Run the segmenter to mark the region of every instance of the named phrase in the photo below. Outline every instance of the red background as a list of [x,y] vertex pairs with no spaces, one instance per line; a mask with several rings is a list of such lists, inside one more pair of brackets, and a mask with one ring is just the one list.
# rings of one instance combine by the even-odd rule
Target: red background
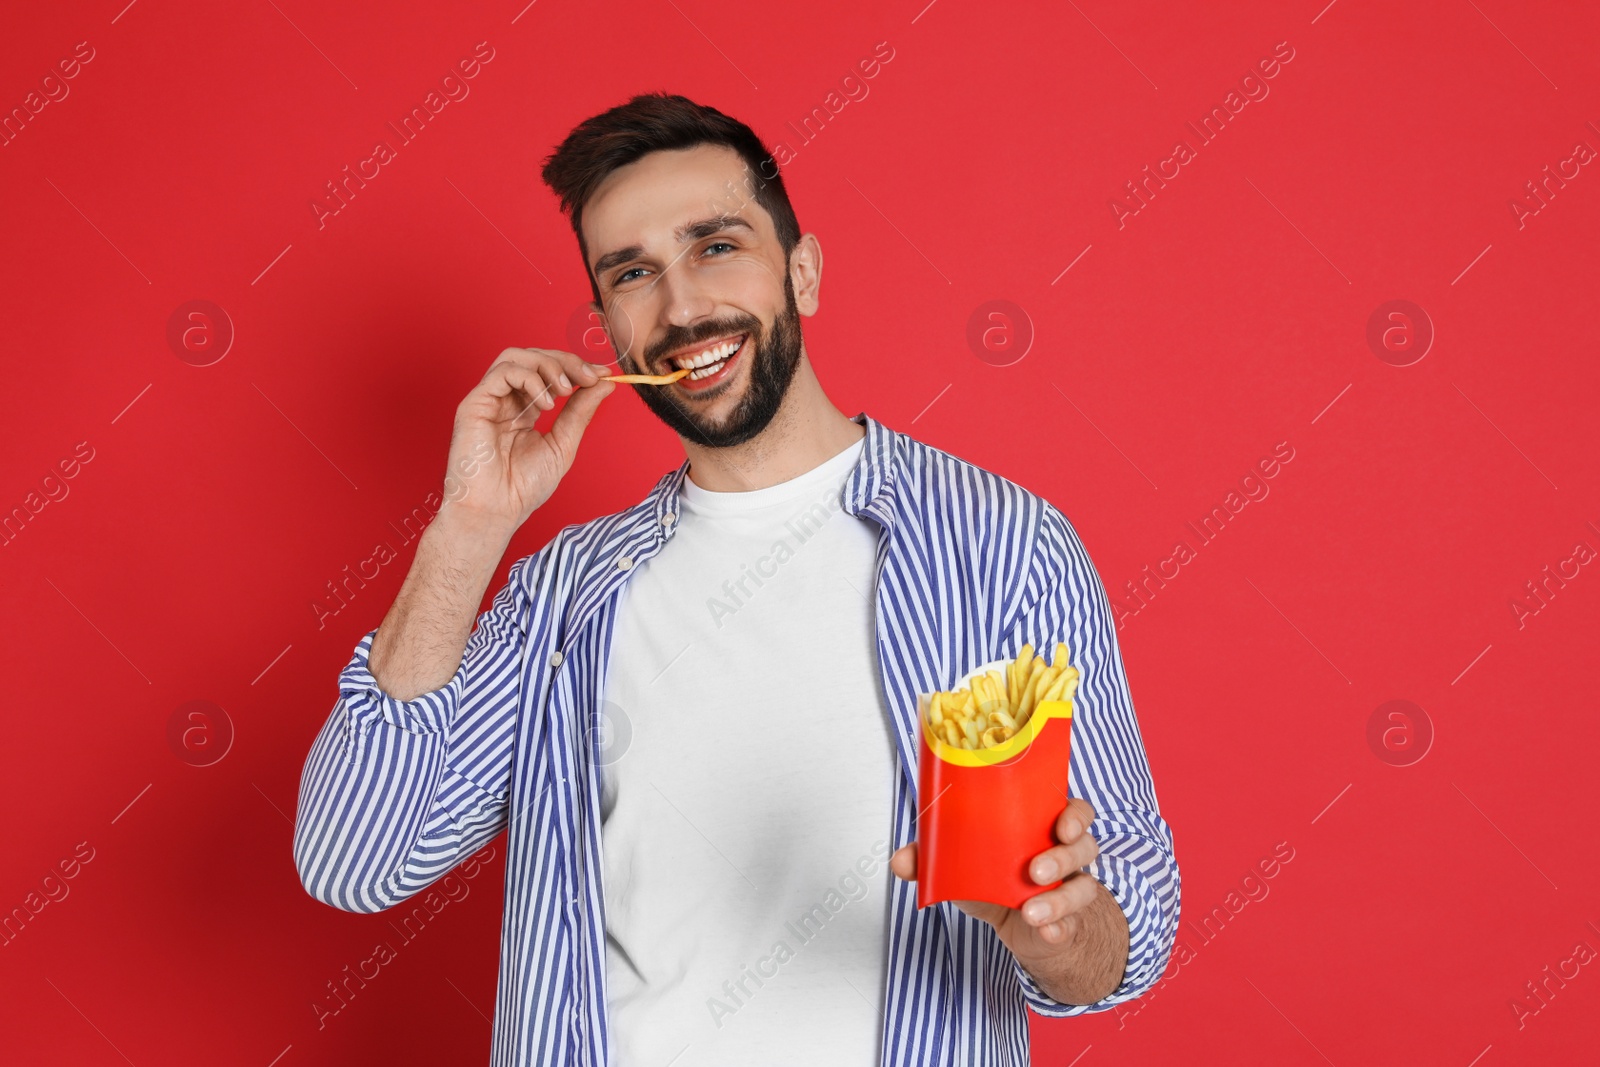
[[[0,953],[6,1063],[297,1064],[484,1062],[496,971],[504,849],[463,900],[320,1032],[309,1004],[386,929],[386,917],[345,915],[306,896],[290,859],[291,821],[303,757],[335,700],[335,675],[398,591],[413,544],[320,630],[311,602],[440,485],[453,408],[505,345],[567,346],[569,320],[590,298],[572,237],[536,167],[574,123],[639,91],[666,88],[721,108],[798,151],[784,171],[803,229],[818,233],[827,258],[822,313],[806,322],[807,347],[835,401],[1011,477],[1056,502],[1075,524],[1112,595],[1186,538],[1198,554],[1120,629],[1128,676],[1182,870],[1185,964],[1132,1012],[1033,1023],[1037,1063],[1553,1064],[1594,1058],[1600,970],[1592,964],[1517,1015],[1511,1001],[1583,943],[1600,950],[1595,820],[1580,783],[1593,780],[1598,575],[1590,563],[1520,623],[1511,601],[1582,543],[1600,548],[1593,309],[1600,177],[1591,163],[1521,225],[1509,202],[1582,143],[1600,149],[1595,14],[1557,3],[1131,5],[817,2],[779,7],[714,2],[220,5],[113,1],[28,7],[0,36],[0,107],[12,109],[82,40],[95,56],[0,152],[6,352],[0,509],[23,506],[80,441],[95,457],[0,550],[7,740],[0,803],[8,813],[0,908],[19,908],[81,841],[94,856]],[[682,452],[633,396],[604,406],[566,483],[520,534],[506,563],[539,547],[559,526],[633,503]],[[469,89],[320,230],[309,203],[482,40],[496,51]],[[1109,202],[1284,40],[1295,57],[1149,204],[1119,227]],[[1420,305],[1437,334],[1424,359],[1398,368],[1368,348],[1367,319],[1394,298]],[[965,338],[975,308],[998,298],[1020,305],[1035,335],[1026,357],[1004,368],[978,358]],[[200,368],[168,346],[168,317],[191,299],[219,304],[237,334],[224,359]],[[193,767],[168,740],[175,709],[197,699],[221,706],[236,737],[219,763]],[[1200,547],[1187,529],[1285,440],[1295,455],[1213,543]],[[895,55],[808,145],[788,131],[883,41]],[[1282,841],[1295,857],[1208,943],[1194,929]],[[1373,712],[1395,698],[1419,705],[1407,728],[1369,744]],[[1395,766],[1426,716],[1434,738],[1420,762]]]

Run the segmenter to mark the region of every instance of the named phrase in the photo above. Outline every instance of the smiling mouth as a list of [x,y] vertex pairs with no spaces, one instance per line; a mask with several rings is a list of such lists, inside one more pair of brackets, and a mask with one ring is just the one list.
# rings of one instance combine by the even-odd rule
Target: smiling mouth
[[691,372],[682,381],[689,382],[710,378],[720,373],[732,358],[739,353],[748,338],[746,333],[736,337],[724,340],[693,353],[672,357],[671,364],[678,369],[687,369]]

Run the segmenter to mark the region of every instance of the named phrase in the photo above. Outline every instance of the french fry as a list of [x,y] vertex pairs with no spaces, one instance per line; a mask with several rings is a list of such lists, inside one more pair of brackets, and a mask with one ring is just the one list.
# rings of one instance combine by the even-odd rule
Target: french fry
[[1067,699],[1071,691],[1075,689],[1078,675],[1076,671],[1069,667],[1058,678],[1049,691],[1046,699],[1057,700]]
[[1036,698],[1035,686],[1041,674],[1048,669],[1043,657],[1033,659],[1028,673],[1021,686],[1021,694],[1016,706],[1016,715],[1019,726],[1031,713],[1033,704]]
[[1012,708],[1020,707],[1025,679],[1031,672],[1034,653],[1031,644],[1024,644],[1016,659],[1008,668],[1008,702]]
[[1059,641],[1054,648],[1054,661],[1046,665],[1044,657],[1036,654],[1031,644],[1025,644],[1012,662],[973,677],[964,689],[919,695],[919,715],[926,721],[933,735],[952,747],[974,750],[1002,745],[1023,729],[1039,705],[1047,701],[1071,700],[1079,681],[1079,672],[1070,665],[1068,647]]
[[626,384],[644,384],[663,385],[675,382],[692,372],[687,369],[682,369],[663,375],[637,374],[621,374],[600,376],[605,380]]
[[989,674],[973,679],[972,686],[978,712],[986,712],[995,705],[995,699],[992,672]]
[[984,710],[992,714],[994,710],[1004,709],[1007,705],[1006,684],[1000,671],[991,670],[988,675],[990,681],[989,688],[991,699],[990,707]]
[[1055,678],[1059,669],[1052,665],[1043,669],[1035,680],[1032,690],[1026,699],[1027,712],[1030,716]]
[[987,675],[980,675],[970,681],[968,691],[973,699],[964,702],[975,711],[977,708],[981,708],[989,700]]

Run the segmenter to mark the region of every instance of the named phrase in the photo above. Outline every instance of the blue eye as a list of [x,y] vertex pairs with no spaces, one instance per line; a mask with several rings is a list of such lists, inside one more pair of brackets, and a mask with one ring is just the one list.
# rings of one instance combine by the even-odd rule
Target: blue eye
[[[644,272],[647,268],[631,268],[617,276],[612,286],[621,286],[634,279],[636,275]],[[727,241],[718,241],[714,242],[706,247],[705,254],[712,254],[714,249],[725,248],[730,251],[737,250],[737,246]]]

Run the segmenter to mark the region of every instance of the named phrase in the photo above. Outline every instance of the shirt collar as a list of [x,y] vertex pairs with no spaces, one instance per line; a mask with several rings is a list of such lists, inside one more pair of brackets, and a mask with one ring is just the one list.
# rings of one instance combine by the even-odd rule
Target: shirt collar
[[[896,432],[862,412],[850,420],[866,428],[865,446],[860,459],[846,481],[842,496],[843,510],[852,515],[865,514],[887,527],[890,523],[896,470],[895,459]],[[677,509],[682,484],[688,473],[689,463],[687,457],[679,467],[662,478],[645,501],[645,511],[653,517],[656,531],[664,535],[670,533],[678,518]]]

